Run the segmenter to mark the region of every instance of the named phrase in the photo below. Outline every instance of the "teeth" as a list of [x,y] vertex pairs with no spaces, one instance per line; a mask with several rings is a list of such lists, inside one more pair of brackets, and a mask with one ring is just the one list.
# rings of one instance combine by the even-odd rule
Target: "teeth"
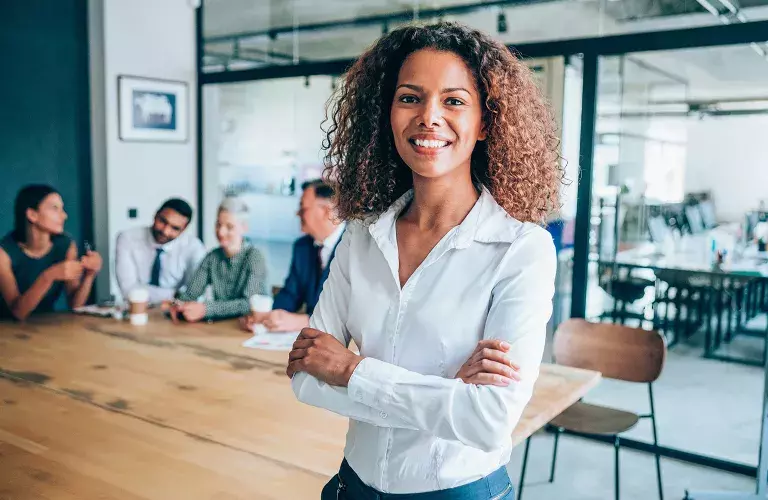
[[438,148],[446,146],[448,143],[447,141],[435,140],[425,140],[415,139],[414,142],[417,146],[429,148]]

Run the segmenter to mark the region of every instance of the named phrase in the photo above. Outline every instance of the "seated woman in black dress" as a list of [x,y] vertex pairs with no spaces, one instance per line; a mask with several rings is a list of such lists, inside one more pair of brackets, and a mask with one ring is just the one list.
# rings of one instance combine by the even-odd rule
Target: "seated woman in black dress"
[[26,319],[30,314],[53,311],[55,304],[62,293],[66,290],[70,307],[75,308],[84,305],[91,291],[94,280],[102,265],[102,258],[98,253],[90,250],[79,259],[76,246],[72,239],[64,233],[64,223],[67,217],[60,194],[49,185],[28,185],[18,193],[14,206],[15,228],[0,241],[0,318]]

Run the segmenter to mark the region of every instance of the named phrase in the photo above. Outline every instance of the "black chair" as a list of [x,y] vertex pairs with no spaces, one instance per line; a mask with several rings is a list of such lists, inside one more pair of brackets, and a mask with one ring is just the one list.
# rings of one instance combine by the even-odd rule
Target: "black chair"
[[707,306],[710,300],[709,293],[713,283],[708,277],[682,270],[660,270],[655,272],[658,282],[656,287],[653,308],[653,328],[663,332],[670,348],[677,344],[681,338],[688,339],[704,324],[710,320],[711,314]]
[[626,324],[627,319],[637,320],[641,325],[645,318],[644,312],[631,311],[628,307],[644,297],[647,287],[654,287],[654,281],[632,275],[632,270],[626,267],[618,265],[600,265],[598,269],[598,284],[613,300],[613,306],[611,310],[603,313],[600,319],[608,319],[614,323]]

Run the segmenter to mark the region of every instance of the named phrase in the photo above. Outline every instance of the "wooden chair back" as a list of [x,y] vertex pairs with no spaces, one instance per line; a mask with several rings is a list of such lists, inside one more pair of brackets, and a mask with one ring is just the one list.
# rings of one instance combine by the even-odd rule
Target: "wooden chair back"
[[573,318],[566,321],[559,326],[554,336],[554,354],[555,362],[562,365],[598,371],[605,377],[624,381],[649,383],[657,380],[661,373],[665,362],[667,349],[664,337],[656,331],[605,323],[591,323],[582,319]]

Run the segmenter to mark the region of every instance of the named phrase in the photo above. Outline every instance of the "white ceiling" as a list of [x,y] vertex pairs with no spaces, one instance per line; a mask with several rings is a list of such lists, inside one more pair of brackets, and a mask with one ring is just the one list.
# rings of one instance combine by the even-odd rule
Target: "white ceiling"
[[748,45],[717,47],[631,54],[625,59],[622,72],[620,57],[601,58],[600,90],[602,94],[615,95],[623,92],[625,98],[638,100],[691,98],[697,99],[768,96],[768,61],[761,57]]

